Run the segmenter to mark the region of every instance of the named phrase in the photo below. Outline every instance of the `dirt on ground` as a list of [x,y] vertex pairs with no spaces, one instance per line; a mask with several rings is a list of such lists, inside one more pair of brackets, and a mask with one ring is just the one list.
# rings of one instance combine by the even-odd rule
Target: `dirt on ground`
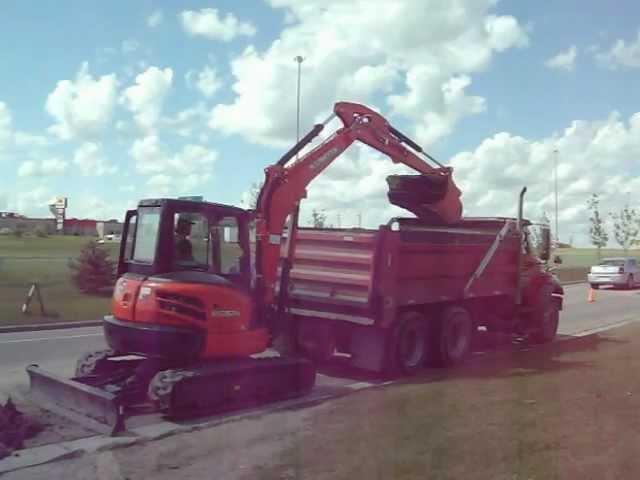
[[563,341],[537,348],[522,347],[475,357],[468,365],[450,370],[428,371],[402,383],[363,391],[311,408],[273,413],[127,448],[103,452],[7,474],[6,479],[94,478],[123,480],[192,478],[285,479],[301,478],[326,479],[392,478],[397,479],[587,479],[640,478],[640,458],[637,440],[640,436],[640,361],[640,324],[636,323],[607,332]]
[[4,404],[0,404],[0,459],[9,456],[14,450],[23,448],[26,440],[33,437],[43,430],[44,426],[41,423],[20,411],[15,405],[10,397]]

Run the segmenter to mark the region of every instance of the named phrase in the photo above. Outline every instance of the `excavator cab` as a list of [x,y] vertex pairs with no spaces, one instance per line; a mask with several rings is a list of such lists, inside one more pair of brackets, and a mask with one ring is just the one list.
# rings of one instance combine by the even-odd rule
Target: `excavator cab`
[[236,207],[200,201],[173,199],[142,200],[136,210],[127,211],[118,264],[118,278],[112,300],[112,315],[105,318],[105,332],[110,349],[163,358],[187,357],[193,359],[206,359],[247,356],[266,350],[270,339],[267,329],[260,325],[252,292],[252,265],[249,235],[250,212]]
[[236,207],[200,201],[173,199],[152,199],[139,202],[138,209],[127,211],[118,264],[118,277],[128,273],[147,276],[162,274],[197,272],[225,278],[240,287],[249,288],[251,281],[249,238],[249,215],[247,211]]

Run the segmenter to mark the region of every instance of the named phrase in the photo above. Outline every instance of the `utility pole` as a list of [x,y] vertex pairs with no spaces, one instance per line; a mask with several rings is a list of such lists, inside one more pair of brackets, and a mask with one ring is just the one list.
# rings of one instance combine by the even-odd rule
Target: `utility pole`
[[[296,143],[298,143],[300,139],[300,103],[301,95],[300,91],[301,81],[301,65],[304,60],[302,56],[299,55],[293,58],[298,63],[297,72],[297,110],[296,117],[297,115],[296,128]],[[295,156],[298,157],[298,155]]]
[[554,173],[555,195],[555,226],[556,246],[559,242],[559,237],[558,214],[558,150],[556,147],[553,151],[554,155]]

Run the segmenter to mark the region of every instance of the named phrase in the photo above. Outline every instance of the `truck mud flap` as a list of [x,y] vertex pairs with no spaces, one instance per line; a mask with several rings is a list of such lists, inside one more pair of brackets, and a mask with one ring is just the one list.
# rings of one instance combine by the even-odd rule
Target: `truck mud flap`
[[95,387],[81,383],[75,380],[63,378],[42,369],[37,365],[30,365],[26,369],[30,379],[30,393],[35,403],[45,409],[76,422],[88,429],[112,436],[124,430],[125,426],[124,409],[118,402],[116,395]]

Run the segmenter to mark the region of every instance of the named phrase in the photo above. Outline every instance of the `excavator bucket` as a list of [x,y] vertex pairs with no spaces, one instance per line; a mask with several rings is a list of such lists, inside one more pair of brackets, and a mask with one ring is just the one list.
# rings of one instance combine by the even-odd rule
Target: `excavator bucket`
[[454,224],[461,220],[462,213],[462,206],[460,198],[460,191],[453,181],[450,173],[445,175],[439,170],[432,174],[410,175],[391,175],[387,177],[388,191],[388,198],[391,203],[413,213],[422,220],[431,224]]
[[104,390],[85,384],[73,379],[66,379],[44,370],[35,365],[27,366],[27,372],[30,378],[30,393],[33,400],[43,408],[78,423],[84,427],[102,434],[114,435],[124,430],[125,426],[124,417],[124,410],[118,401],[116,395]]

